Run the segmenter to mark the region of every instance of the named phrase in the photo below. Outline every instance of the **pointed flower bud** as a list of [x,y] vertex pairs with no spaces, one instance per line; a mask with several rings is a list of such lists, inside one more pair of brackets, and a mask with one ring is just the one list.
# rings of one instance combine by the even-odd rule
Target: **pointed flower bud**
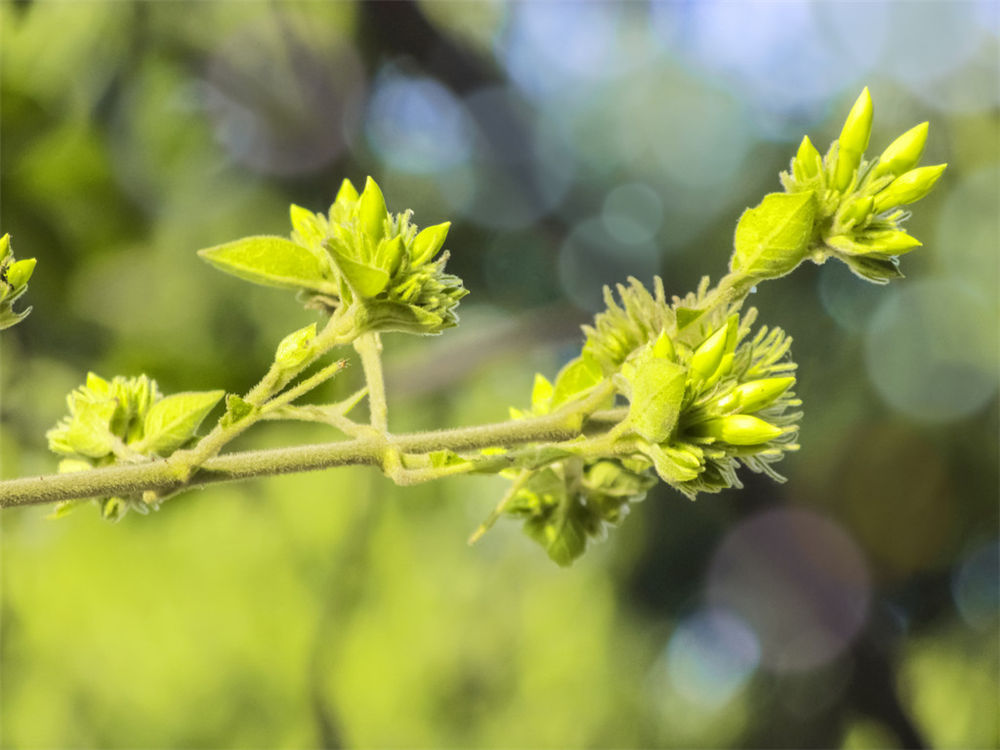
[[676,352],[671,339],[664,329],[660,334],[653,346],[652,351],[653,358],[664,359],[674,362],[678,361],[677,360]]
[[916,166],[922,154],[927,139],[929,123],[923,122],[907,131],[892,142],[880,156],[877,163],[872,172],[872,179],[886,175],[899,176]]
[[29,258],[20,260],[13,263],[7,270],[6,275],[6,279],[13,289],[17,290],[24,286],[30,279],[36,264],[36,258]]
[[869,90],[866,86],[853,106],[845,122],[839,139],[838,154],[834,173],[833,186],[840,191],[846,189],[861,161],[862,156],[869,143],[873,117],[873,106]]
[[745,446],[762,444],[781,436],[784,430],[757,417],[741,414],[707,420],[691,426],[688,432],[694,437],[709,438],[737,446]]
[[317,325],[313,323],[286,336],[279,344],[276,351],[275,362],[278,366],[284,369],[293,369],[307,360],[312,353],[312,344],[317,332]]
[[689,369],[691,379],[697,381],[704,381],[709,379],[716,371],[720,364],[725,353],[729,325],[720,328],[712,334],[696,349],[691,358]]
[[384,197],[380,188],[372,178],[368,176],[363,193],[360,198],[359,215],[362,231],[375,242],[382,238],[384,234],[384,227],[387,216],[387,211]]
[[804,136],[792,165],[793,174],[799,183],[811,181],[820,175],[822,167],[822,158],[819,152],[811,142],[808,136]]
[[919,200],[927,195],[948,165],[940,164],[910,170],[898,177],[887,187],[875,196],[875,212],[880,213],[897,206],[909,204]]
[[747,414],[753,413],[769,406],[773,403],[796,382],[793,376],[761,379],[742,383],[717,401],[716,408],[723,412],[732,410]]
[[854,200],[841,211],[839,218],[841,224],[846,226],[849,222],[852,226],[857,226],[862,223],[872,214],[874,205],[874,199],[871,195]]
[[870,252],[886,255],[899,255],[910,251],[917,247],[923,246],[921,242],[904,231],[898,230],[881,230],[862,234],[858,238],[858,244],[870,248]]

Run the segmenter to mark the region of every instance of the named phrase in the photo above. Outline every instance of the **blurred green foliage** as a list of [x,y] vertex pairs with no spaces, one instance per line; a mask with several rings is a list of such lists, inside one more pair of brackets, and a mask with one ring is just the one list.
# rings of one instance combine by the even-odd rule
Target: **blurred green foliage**
[[[86,513],[51,522],[42,508],[1,515],[0,743],[5,747],[568,747],[880,746],[997,747],[997,565],[996,374],[998,149],[997,23],[995,3],[873,4],[862,28],[850,4],[795,4],[777,25],[763,3],[742,25],[736,15],[711,16],[714,4],[578,4],[354,3],[6,2],[0,4],[0,228],[14,237],[19,256],[39,258],[26,300],[35,312],[2,337],[0,455],[5,478],[55,470],[43,436],[65,410],[63,397],[87,373],[154,376],[166,391],[248,388],[263,371],[278,340],[315,319],[280,295],[207,272],[193,250],[249,234],[285,233],[288,202],[320,210],[344,178],[375,174],[386,193],[412,205],[422,226],[453,219],[451,266],[469,288],[461,329],[430,342],[386,338],[392,428],[400,430],[503,419],[507,404],[528,404],[533,371],[555,372],[574,349],[602,284],[662,272],[670,292],[685,293],[702,273],[722,274],[739,213],[774,188],[803,132],[825,143],[861,83],[875,91],[877,148],[915,122],[931,120],[926,162],[952,165],[908,229],[926,245],[906,258],[908,279],[879,297],[830,264],[762,288],[752,303],[792,335],[805,408],[800,453],[783,464],[790,481],[780,488],[748,478],[748,489],[690,503],[675,493],[653,492],[624,523],[617,538],[567,572],[554,566],[510,524],[470,550],[464,540],[502,491],[502,480],[468,478],[399,490],[371,472],[345,470],[200,490],[113,527]],[[832,659],[811,669],[784,672],[750,657],[726,693],[711,660],[680,662],[670,646],[691,622],[712,600],[709,571],[720,540],[759,510],[792,506],[831,519],[857,549],[870,582],[867,622]],[[376,116],[415,80],[455,109],[456,134],[432,118],[438,142],[467,157],[444,168],[421,122]],[[261,430],[244,447],[333,439],[337,436],[307,426]],[[608,196],[625,184],[662,199],[662,208],[624,214]],[[768,66],[767,50],[801,56],[802,82]],[[706,57],[699,50],[732,26],[741,34]],[[394,162],[393,143],[435,158]],[[941,318],[936,292],[965,295]],[[348,394],[358,382],[349,370],[334,387]],[[950,321],[943,331],[919,320]]]

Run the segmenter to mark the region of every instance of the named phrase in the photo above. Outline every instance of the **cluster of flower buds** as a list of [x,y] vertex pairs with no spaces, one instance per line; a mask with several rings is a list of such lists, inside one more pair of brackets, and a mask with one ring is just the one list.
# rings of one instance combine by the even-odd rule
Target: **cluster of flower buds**
[[792,391],[796,366],[789,358],[791,340],[781,329],[762,327],[750,336],[757,311],[697,313],[707,287],[707,278],[695,294],[667,303],[659,278],[652,294],[634,278],[629,287],[618,286],[620,306],[607,289],[608,309],[597,315],[593,326],[584,327],[587,338],[582,355],[565,366],[553,384],[536,375],[531,414],[544,414],[585,397],[609,378],[615,389],[601,408],[611,407],[616,394],[628,401],[627,415],[609,434],[614,438],[595,455],[586,441],[566,447],[567,456],[540,469],[524,469],[510,476],[518,483],[502,510],[523,519],[525,531],[543,545],[552,558],[564,566],[583,552],[588,538],[601,538],[605,527],[623,519],[631,503],[642,499],[657,477],[693,499],[700,493],[742,486],[736,472],[740,464],[782,482],[772,465],[796,447],[800,403]]
[[789,171],[781,174],[782,184],[788,194],[811,193],[815,198],[815,243],[810,249],[818,263],[830,256],[839,258],[856,274],[869,281],[885,283],[902,275],[898,269],[898,257],[922,244],[900,228],[909,213],[900,207],[914,203],[927,195],[945,170],[946,164],[918,167],[928,135],[928,122],[918,124],[898,137],[876,158],[869,161],[864,158],[872,129],[873,107],[869,91],[865,88],[850,111],[839,137],[822,158],[808,137],[804,137]]
[[[617,524],[626,516],[632,503],[639,502],[657,481],[643,462],[610,455],[593,458],[580,456],[569,450],[557,461],[537,469],[523,468],[505,474],[515,482],[512,492],[502,504],[503,512],[522,520],[525,533],[540,544],[554,561],[561,565],[569,565],[584,552],[589,539],[604,539],[607,526]],[[536,373],[529,412],[511,408],[512,418],[547,414],[588,395],[606,379],[595,358],[586,353],[564,366],[553,383]],[[609,396],[599,407],[613,406],[613,394]]]
[[[168,455],[191,440],[205,418],[222,398],[224,391],[186,392],[162,397],[155,382],[144,375],[135,378],[115,377],[109,381],[89,372],[85,383],[67,396],[69,415],[46,433],[50,450],[65,457],[58,466],[61,473],[80,471],[121,462],[134,463]],[[106,497],[98,500],[105,518],[116,521],[130,508],[143,512],[148,512],[151,502],[140,497]],[[77,501],[67,501],[56,508],[57,515],[75,506]]]
[[290,211],[293,230],[290,241],[277,237],[251,237],[200,251],[202,257],[223,271],[257,283],[301,290],[309,306],[332,310],[343,305],[352,309],[358,331],[400,331],[432,335],[457,324],[456,306],[466,292],[459,277],[443,272],[449,253],[441,251],[451,223],[446,222],[419,230],[411,221],[412,211],[395,214],[388,213],[382,191],[370,176],[360,194],[349,180],[344,180],[328,214],[316,214],[293,204]]
[[34,258],[15,261],[12,252],[9,234],[4,234],[0,239],[0,330],[13,326],[25,318],[31,311],[30,306],[17,314],[13,310],[13,303],[25,292],[36,263]]

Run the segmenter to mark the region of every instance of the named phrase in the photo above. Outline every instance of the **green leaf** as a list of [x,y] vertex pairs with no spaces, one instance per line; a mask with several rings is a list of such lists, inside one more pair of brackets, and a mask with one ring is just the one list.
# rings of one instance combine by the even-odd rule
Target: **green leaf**
[[585,551],[588,525],[588,509],[574,499],[560,504],[550,515],[529,518],[524,525],[525,532],[543,546],[550,558],[562,567],[568,566]]
[[701,309],[690,308],[686,307],[677,307],[675,312],[677,325],[678,330],[685,328],[703,315],[705,311]]
[[152,405],[144,420],[144,437],[139,446],[142,453],[156,453],[160,455],[168,455],[193,437],[198,428],[207,415],[219,402],[226,393],[221,390],[203,392],[184,392],[165,397]]
[[603,372],[598,363],[591,356],[581,356],[572,360],[563,367],[556,378],[552,395],[551,408],[555,408],[569,401],[592,388],[603,380]]
[[432,468],[440,468],[468,463],[468,460],[463,458],[453,451],[449,449],[442,449],[444,450],[434,451],[428,454]]
[[656,359],[648,350],[634,360],[631,367],[623,367],[622,374],[630,384],[630,398],[629,423],[636,433],[650,442],[659,443],[668,439],[676,428],[684,395],[687,372],[684,367],[665,359]]
[[334,262],[340,272],[357,295],[362,298],[371,298],[382,292],[389,283],[390,277],[386,271],[357,261],[350,258],[335,248],[333,254]]
[[757,207],[745,211],[738,222],[734,240],[735,250],[730,262],[731,270],[763,278],[776,278],[793,270],[806,256],[812,235],[816,209],[813,192],[807,191],[789,194],[777,193],[768,194]]
[[199,256],[222,271],[254,283],[281,288],[306,289],[335,294],[337,290],[335,285],[325,278],[319,261],[314,254],[307,249],[289,240],[274,236],[253,236],[198,251]]
[[290,207],[290,219],[293,227],[303,241],[309,245],[320,245],[325,238],[324,228],[320,223],[320,217],[308,210],[292,203]]
[[[81,404],[80,408],[62,437],[65,443],[77,454],[93,458],[100,458],[112,452],[115,438],[108,427],[118,407],[117,401],[109,399],[103,401]],[[50,448],[54,448],[50,437]]]
[[219,423],[224,427],[232,426],[245,418],[254,411],[254,406],[236,394],[230,394],[226,396],[226,411]]
[[551,382],[540,373],[536,373],[535,375],[531,397],[531,403],[533,410],[536,414],[544,414],[550,412],[553,390],[553,386]]
[[687,482],[696,479],[702,471],[702,462],[698,455],[687,450],[652,443],[645,447],[644,453],[652,460],[657,474],[665,481],[672,484]]

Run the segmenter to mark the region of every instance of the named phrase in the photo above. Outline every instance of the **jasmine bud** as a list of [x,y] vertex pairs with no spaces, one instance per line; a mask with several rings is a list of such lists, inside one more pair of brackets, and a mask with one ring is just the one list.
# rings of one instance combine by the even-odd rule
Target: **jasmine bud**
[[765,443],[778,437],[783,434],[784,430],[757,417],[741,414],[707,420],[694,425],[688,431],[695,437],[711,438],[732,445],[743,446],[754,445]]
[[716,402],[716,407],[721,411],[737,410],[743,413],[753,413],[769,406],[794,384],[796,378],[789,376],[762,379],[742,383]]
[[887,175],[898,176],[915,167],[921,157],[927,138],[929,126],[928,122],[923,122],[907,131],[897,138],[884,150],[872,172],[872,179]]
[[820,173],[822,165],[822,159],[820,154],[807,136],[804,136],[792,165],[793,174],[798,182],[806,182],[816,178]]
[[875,196],[875,212],[880,213],[894,207],[915,202],[927,195],[948,165],[941,164],[932,166],[922,167],[910,170],[898,177],[887,187]]
[[286,336],[278,345],[275,357],[275,363],[285,369],[292,369],[305,362],[311,353],[312,343],[315,338],[317,328],[315,322]]
[[869,90],[866,86],[853,106],[846,120],[840,135],[838,154],[834,173],[833,186],[840,191],[846,189],[859,165],[870,138],[873,115],[873,106]]
[[870,196],[855,199],[850,203],[841,211],[839,219],[841,224],[851,224],[855,226],[859,225],[872,214],[874,205],[874,198]]
[[372,178],[368,176],[364,190],[360,198],[359,210],[360,226],[363,232],[374,242],[378,242],[384,235],[384,227],[387,216],[386,204],[381,190],[377,184]]

